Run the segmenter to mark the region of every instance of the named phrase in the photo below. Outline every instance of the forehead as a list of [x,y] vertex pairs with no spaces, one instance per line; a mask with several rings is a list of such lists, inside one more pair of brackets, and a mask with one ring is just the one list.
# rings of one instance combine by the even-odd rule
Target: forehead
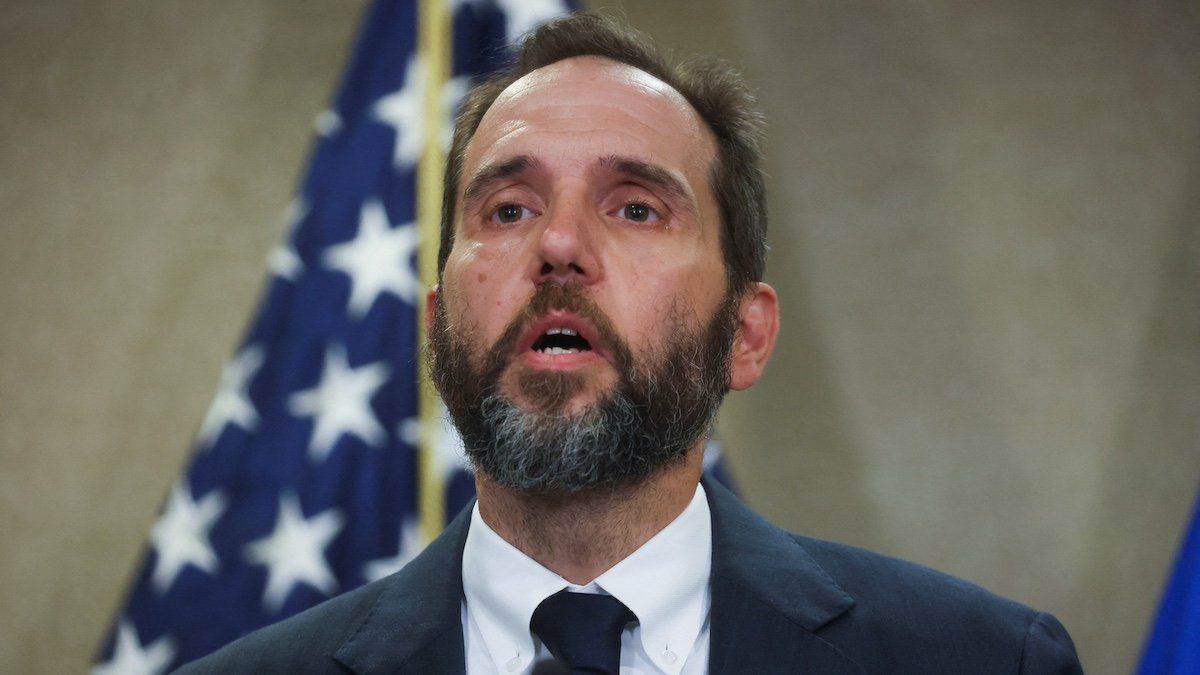
[[684,97],[670,85],[637,68],[601,57],[585,56],[566,59],[531,72],[507,87],[489,108],[467,146],[464,161],[464,174],[469,176],[474,168],[519,154],[545,155],[541,159],[586,161],[590,158],[620,154],[646,160],[689,174],[706,177],[716,151],[711,131]]

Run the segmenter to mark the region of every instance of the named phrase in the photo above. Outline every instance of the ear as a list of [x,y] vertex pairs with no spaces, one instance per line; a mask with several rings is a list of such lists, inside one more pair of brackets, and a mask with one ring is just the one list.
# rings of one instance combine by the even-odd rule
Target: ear
[[740,391],[749,388],[760,378],[773,351],[779,327],[779,313],[776,293],[771,286],[758,282],[742,299],[739,306],[739,330],[734,342],[731,355],[730,386],[731,390]]
[[435,285],[427,291],[425,306],[425,310],[426,336],[432,335],[438,300],[440,287]]

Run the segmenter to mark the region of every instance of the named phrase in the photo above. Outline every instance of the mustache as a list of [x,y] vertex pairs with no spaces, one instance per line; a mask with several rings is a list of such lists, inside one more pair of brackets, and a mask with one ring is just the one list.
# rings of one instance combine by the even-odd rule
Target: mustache
[[591,323],[611,354],[619,372],[627,372],[633,363],[632,353],[628,345],[619,335],[608,317],[585,293],[582,284],[576,281],[564,283],[547,282],[539,285],[524,308],[513,318],[493,345],[485,371],[492,375],[499,375],[514,352],[518,341],[529,325],[552,311],[559,311],[574,314]]

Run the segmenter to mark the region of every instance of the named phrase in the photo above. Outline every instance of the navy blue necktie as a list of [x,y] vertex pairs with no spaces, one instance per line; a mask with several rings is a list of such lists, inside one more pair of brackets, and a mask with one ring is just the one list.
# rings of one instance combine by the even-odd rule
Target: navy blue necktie
[[613,596],[571,592],[563,590],[545,599],[536,609],[530,623],[531,629],[542,641],[554,656],[570,665],[572,673],[619,675],[621,634],[627,624],[638,620],[632,611]]

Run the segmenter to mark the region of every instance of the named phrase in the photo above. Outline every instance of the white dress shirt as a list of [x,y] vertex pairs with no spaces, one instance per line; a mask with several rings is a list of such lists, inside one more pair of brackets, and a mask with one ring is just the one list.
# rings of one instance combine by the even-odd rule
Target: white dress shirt
[[645,544],[584,587],[576,586],[534,561],[499,536],[484,521],[476,503],[464,548],[462,571],[464,598],[462,609],[467,671],[468,675],[530,673],[534,664],[551,656],[547,650],[528,627],[535,608],[547,597],[562,590],[613,595],[635,613],[639,622],[624,629],[621,645],[621,675],[659,674],[690,675],[706,673],[709,648],[709,628],[711,549],[711,516],[704,490],[700,485],[685,511]]

